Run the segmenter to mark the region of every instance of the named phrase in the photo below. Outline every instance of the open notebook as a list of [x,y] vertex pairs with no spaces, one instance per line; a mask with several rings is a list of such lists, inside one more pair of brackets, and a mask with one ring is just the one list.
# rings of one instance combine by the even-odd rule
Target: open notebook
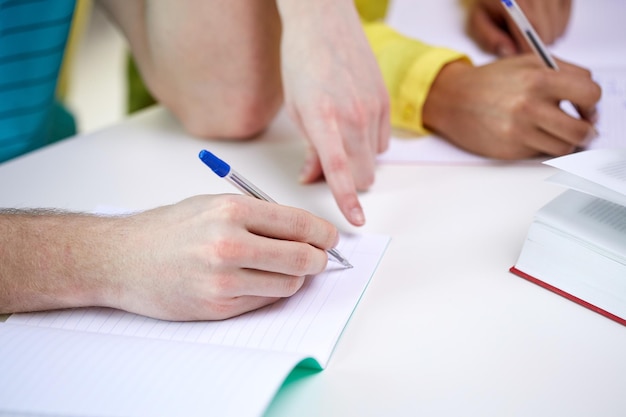
[[326,366],[342,332],[372,276],[389,242],[389,237],[374,235],[344,235],[338,248],[355,266],[351,269],[344,269],[331,262],[323,273],[308,278],[303,288],[293,296],[261,309],[228,320],[211,322],[167,322],[107,308],[88,308],[13,315],[0,328],[0,414],[23,415],[140,416],[261,416],[286,378],[298,364],[320,369]]

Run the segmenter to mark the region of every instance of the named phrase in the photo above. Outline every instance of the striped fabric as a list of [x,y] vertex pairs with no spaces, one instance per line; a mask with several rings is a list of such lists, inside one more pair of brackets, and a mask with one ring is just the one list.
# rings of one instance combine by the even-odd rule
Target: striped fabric
[[0,0],[0,162],[38,148],[75,133],[74,119],[55,99],[55,90],[76,0]]

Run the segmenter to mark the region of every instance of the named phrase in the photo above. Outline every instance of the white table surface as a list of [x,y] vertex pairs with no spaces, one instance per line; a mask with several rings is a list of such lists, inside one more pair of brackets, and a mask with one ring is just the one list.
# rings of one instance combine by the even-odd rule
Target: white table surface
[[[508,268],[515,262],[534,212],[563,190],[542,181],[554,171],[537,163],[504,164],[492,166],[380,165],[374,187],[361,196],[368,224],[357,231],[344,221],[324,183],[300,187],[295,179],[303,157],[303,145],[293,125],[282,115],[261,139],[245,144],[210,142],[188,137],[167,112],[157,107],[112,128],[79,137],[0,165],[0,207],[54,207],[90,211],[103,204],[137,210],[174,202],[199,193],[235,192],[231,185],[219,179],[198,160],[197,153],[204,147],[213,151],[281,203],[306,208],[334,222],[341,230],[380,233],[392,236],[388,250],[340,340],[326,370],[298,379],[281,390],[266,414],[272,416],[626,416],[626,328],[509,273]],[[599,4],[619,3],[622,11],[622,0],[605,0]],[[409,2],[397,0],[397,8]]]

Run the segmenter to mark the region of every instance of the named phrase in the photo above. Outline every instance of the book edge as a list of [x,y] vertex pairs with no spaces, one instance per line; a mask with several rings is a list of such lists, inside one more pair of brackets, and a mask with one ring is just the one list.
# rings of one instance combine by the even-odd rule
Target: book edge
[[547,283],[522,271],[515,266],[513,266],[508,270],[512,273],[552,292],[559,295],[584,307],[608,318],[626,327],[626,319],[618,316],[603,309],[580,298],[562,290]]

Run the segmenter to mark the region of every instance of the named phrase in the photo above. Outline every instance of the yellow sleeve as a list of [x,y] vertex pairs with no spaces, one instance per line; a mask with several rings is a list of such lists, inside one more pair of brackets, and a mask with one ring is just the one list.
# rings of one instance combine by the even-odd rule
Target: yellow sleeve
[[441,69],[448,63],[461,59],[470,62],[467,56],[459,52],[445,48],[431,46],[402,35],[380,21],[367,21],[363,19],[364,29],[379,65],[390,96],[391,112],[391,123],[393,127],[408,130],[422,134],[427,133],[422,121],[422,109],[430,88]]
[[358,12],[362,20],[367,21],[381,20],[385,18],[388,7],[389,0],[355,0],[355,5]]

